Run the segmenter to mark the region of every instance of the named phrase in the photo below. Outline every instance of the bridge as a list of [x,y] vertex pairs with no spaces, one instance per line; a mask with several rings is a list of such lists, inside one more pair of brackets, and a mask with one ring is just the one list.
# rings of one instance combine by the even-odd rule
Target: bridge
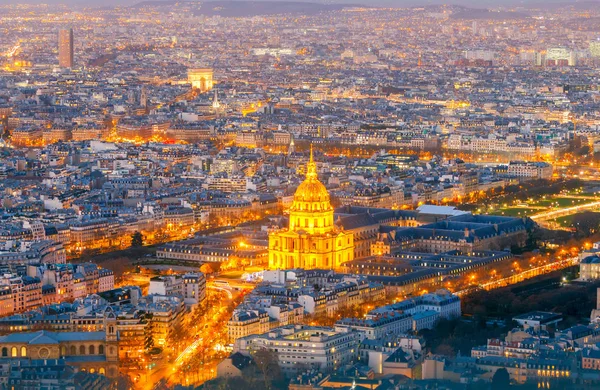
[[589,211],[596,210],[600,208],[600,201],[595,201],[589,203],[558,209],[548,211],[536,214],[530,217],[531,219],[541,225],[550,225],[546,222],[556,218],[567,216],[579,213],[585,211]]
[[[579,257],[569,257],[569,258],[540,266],[523,271],[504,278],[481,284],[476,287],[488,291],[498,288],[504,287],[521,282],[534,277],[579,264]],[[471,289],[466,289],[454,293],[459,296],[467,294],[473,290]]]

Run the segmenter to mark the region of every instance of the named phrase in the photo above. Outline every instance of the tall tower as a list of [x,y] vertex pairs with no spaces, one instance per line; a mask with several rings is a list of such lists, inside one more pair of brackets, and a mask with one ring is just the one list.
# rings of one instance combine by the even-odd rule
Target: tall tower
[[218,95],[217,90],[216,88],[214,91],[214,96],[212,105],[213,109],[217,110],[218,109],[220,108],[220,103],[218,99]]
[[74,54],[73,29],[63,29],[59,31],[58,40],[58,52],[59,66],[65,68],[69,68],[73,67],[74,63]]
[[107,342],[114,342],[118,340],[117,322],[115,314],[111,308],[107,308],[104,313],[105,331],[105,337]]
[[142,86],[140,97],[140,105],[145,108],[147,107],[148,100],[146,86]]

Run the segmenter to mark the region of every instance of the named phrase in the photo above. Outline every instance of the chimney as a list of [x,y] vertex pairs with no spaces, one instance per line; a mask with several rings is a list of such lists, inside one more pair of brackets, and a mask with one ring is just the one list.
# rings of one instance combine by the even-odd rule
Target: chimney
[[465,238],[469,238],[469,229],[470,228],[466,227],[464,232],[464,236]]

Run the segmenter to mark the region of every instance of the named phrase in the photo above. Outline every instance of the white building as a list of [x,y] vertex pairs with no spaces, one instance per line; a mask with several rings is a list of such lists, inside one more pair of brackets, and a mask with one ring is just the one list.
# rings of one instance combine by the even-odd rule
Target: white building
[[471,60],[475,60],[494,61],[496,57],[496,52],[491,50],[467,50],[463,52],[465,59]]
[[337,332],[330,328],[299,325],[278,327],[267,333],[240,338],[235,342],[233,352],[239,352],[245,355],[249,355],[251,351],[266,349],[273,351],[277,354],[279,365],[286,376],[290,377],[309,369],[315,369],[323,373],[329,373],[340,367],[353,362],[357,355],[359,336],[357,332]]
[[273,56],[279,57],[277,56],[291,55],[294,53],[292,49],[286,48],[269,48],[263,47],[265,48],[253,48],[252,50],[252,54],[256,56],[262,56],[266,55]]
[[398,312],[389,312],[375,318],[346,318],[336,322],[335,327],[335,331],[342,332],[357,331],[360,335],[360,339],[370,339],[372,340],[381,339],[389,335],[397,336],[403,334],[412,328],[412,319],[410,314]]
[[380,307],[370,311],[365,318],[370,319],[377,319],[387,314],[399,312],[409,315],[410,324],[409,329],[418,330],[427,328],[432,329],[438,320],[442,318],[450,319],[460,317],[461,315],[461,307],[460,298],[446,290],[442,289],[430,294],[426,294],[418,297],[412,298],[396,303]]
[[229,176],[211,176],[207,178],[206,183],[206,188],[210,190],[226,192],[227,193],[243,193],[247,192],[249,179],[240,175],[233,175]]
[[183,298],[185,305],[195,305],[204,301],[206,297],[206,280],[204,274],[200,272],[195,272],[182,275],[178,275],[158,276],[151,279],[148,294],[150,295],[154,294],[168,296],[177,296]]
[[553,168],[550,164],[543,162],[535,162],[515,161],[511,161],[508,166],[507,174],[510,176],[523,178],[542,179],[551,179],[553,174]]
[[547,49],[546,58],[547,62],[550,61],[554,62],[556,66],[557,65],[564,63],[569,66],[576,66],[576,56],[575,52],[569,49],[560,47],[556,47]]
[[584,281],[590,281],[600,279],[600,257],[596,254],[592,254],[588,252],[586,256],[581,260],[580,265],[580,279]]
[[434,310],[428,310],[415,313],[412,317],[412,329],[415,331],[419,331],[423,329],[433,329],[435,325],[440,318],[440,313]]
[[98,270],[98,292],[103,292],[108,291],[114,289],[114,274],[112,270],[102,268]]
[[589,44],[590,55],[593,57],[595,57],[600,58],[600,41],[591,41]]
[[278,284],[283,285],[289,282],[296,282],[296,270],[264,270],[263,273],[263,282],[274,284]]

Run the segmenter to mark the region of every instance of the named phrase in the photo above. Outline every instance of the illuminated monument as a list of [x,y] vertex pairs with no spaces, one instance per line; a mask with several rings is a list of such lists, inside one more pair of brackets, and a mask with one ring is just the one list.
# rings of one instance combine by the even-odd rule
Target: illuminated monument
[[327,189],[318,179],[311,145],[310,160],[307,165],[306,178],[296,190],[290,211],[289,226],[287,230],[272,233],[269,237],[269,269],[278,269],[302,268],[307,269],[319,268],[324,269],[337,269],[343,263],[354,259],[354,246],[353,233],[344,231],[334,224],[334,212]]
[[205,92],[210,91],[213,87],[213,70],[209,68],[197,68],[193,69],[188,69],[188,82],[191,82],[192,88],[200,90],[201,92]]

